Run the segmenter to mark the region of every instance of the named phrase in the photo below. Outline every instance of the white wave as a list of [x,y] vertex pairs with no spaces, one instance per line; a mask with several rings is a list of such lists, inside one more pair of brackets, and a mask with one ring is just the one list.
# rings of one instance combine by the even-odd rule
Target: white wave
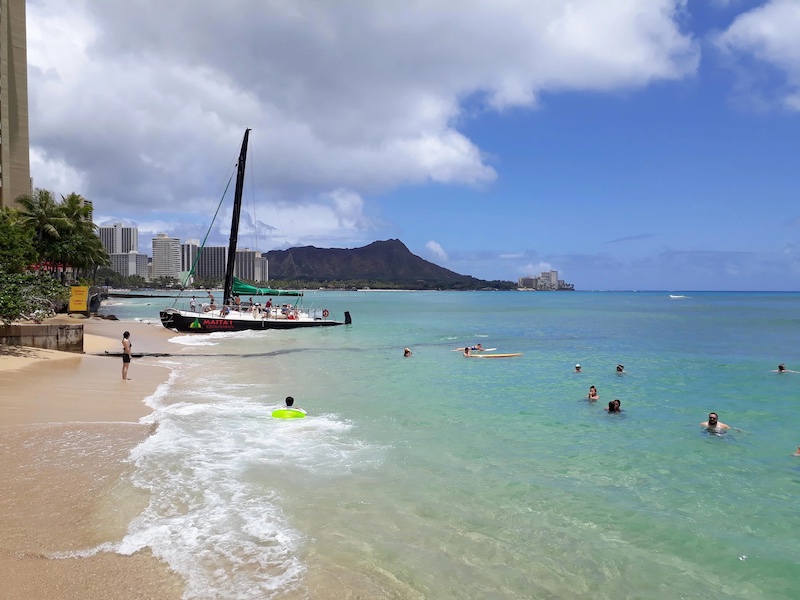
[[201,358],[195,361],[183,359],[159,361],[174,368],[167,380],[146,401],[155,411],[143,420],[159,425],[153,434],[131,451],[128,460],[134,465],[133,484],[151,494],[149,506],[130,524],[127,535],[113,550],[127,556],[147,547],[187,581],[186,598],[270,598],[300,587],[306,568],[300,558],[306,538],[294,525],[280,490],[293,487],[299,475],[306,481],[339,477],[358,469],[375,469],[383,459],[383,450],[357,439],[353,434],[354,424],[328,412],[293,420],[273,419],[270,412],[282,405],[264,391],[263,383],[229,382],[225,368],[231,362],[220,364],[220,377],[208,377],[209,361]]
[[683,295],[675,295],[671,294],[668,296],[672,299],[685,299],[690,297]]

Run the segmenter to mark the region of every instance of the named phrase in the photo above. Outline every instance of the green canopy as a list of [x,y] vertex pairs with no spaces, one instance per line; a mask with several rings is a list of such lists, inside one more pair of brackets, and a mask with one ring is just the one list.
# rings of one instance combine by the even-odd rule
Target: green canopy
[[234,277],[232,285],[232,293],[236,295],[243,295],[274,296],[303,296],[303,291],[295,291],[266,288],[260,288],[242,281]]

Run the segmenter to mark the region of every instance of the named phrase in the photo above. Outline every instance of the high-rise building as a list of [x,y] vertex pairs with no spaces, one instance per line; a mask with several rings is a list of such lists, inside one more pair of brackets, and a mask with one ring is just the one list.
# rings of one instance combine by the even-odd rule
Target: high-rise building
[[199,240],[195,239],[190,239],[181,244],[181,272],[190,272],[198,256],[199,246]]
[[152,239],[152,278],[157,279],[163,277],[178,279],[181,268],[181,257],[180,240],[169,236],[165,233],[159,233],[156,237]]
[[30,168],[28,117],[26,25],[25,0],[0,0],[0,207],[16,207],[16,198],[21,195],[32,195]]
[[122,275],[127,276],[137,275],[146,280],[150,280],[149,273],[149,259],[147,255],[141,254],[135,251],[125,253],[118,253],[110,255],[112,270]]
[[236,258],[234,268],[234,276],[242,280],[249,281],[256,281],[255,275],[256,267],[256,257],[260,258],[261,256],[260,252],[250,250],[250,249],[236,250]]
[[264,255],[260,255],[256,257],[255,272],[255,276],[254,280],[258,283],[269,282],[268,260]]
[[225,275],[227,256],[227,247],[221,246],[206,246],[200,251],[195,274],[197,277],[207,279],[224,279]]
[[138,251],[138,228],[125,226],[120,223],[116,223],[112,226],[103,226],[98,228],[98,234],[104,247],[109,255],[114,254],[125,254],[134,251]]

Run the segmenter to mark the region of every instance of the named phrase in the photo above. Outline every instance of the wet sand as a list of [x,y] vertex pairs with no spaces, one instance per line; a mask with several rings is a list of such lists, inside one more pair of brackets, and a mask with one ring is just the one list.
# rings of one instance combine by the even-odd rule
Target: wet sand
[[[162,327],[147,324],[92,319],[80,321],[85,325],[84,355],[21,347],[0,346],[0,551],[0,600],[11,599],[180,599],[184,583],[166,564],[144,551],[130,556],[95,549],[102,544],[114,545],[125,536],[127,525],[149,502],[146,493],[131,486],[126,479],[131,467],[125,460],[130,451],[150,434],[150,426],[138,423],[151,410],[142,402],[168,377],[168,370],[155,364],[156,359],[133,359],[129,369],[130,381],[122,381],[120,357],[92,356],[96,353],[120,352],[122,331],[130,331],[134,352],[167,352],[175,350],[166,341],[172,334]],[[76,322],[59,316],[57,322]]]

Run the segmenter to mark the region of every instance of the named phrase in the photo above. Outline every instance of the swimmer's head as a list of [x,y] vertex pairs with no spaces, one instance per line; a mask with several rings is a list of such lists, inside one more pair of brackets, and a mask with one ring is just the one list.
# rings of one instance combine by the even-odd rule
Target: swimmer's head
[[780,364],[779,366],[778,364],[778,371],[785,371],[785,369],[786,369],[784,364]]
[[285,400],[287,406],[291,407],[293,405],[294,401],[293,397],[289,396],[287,396]]

